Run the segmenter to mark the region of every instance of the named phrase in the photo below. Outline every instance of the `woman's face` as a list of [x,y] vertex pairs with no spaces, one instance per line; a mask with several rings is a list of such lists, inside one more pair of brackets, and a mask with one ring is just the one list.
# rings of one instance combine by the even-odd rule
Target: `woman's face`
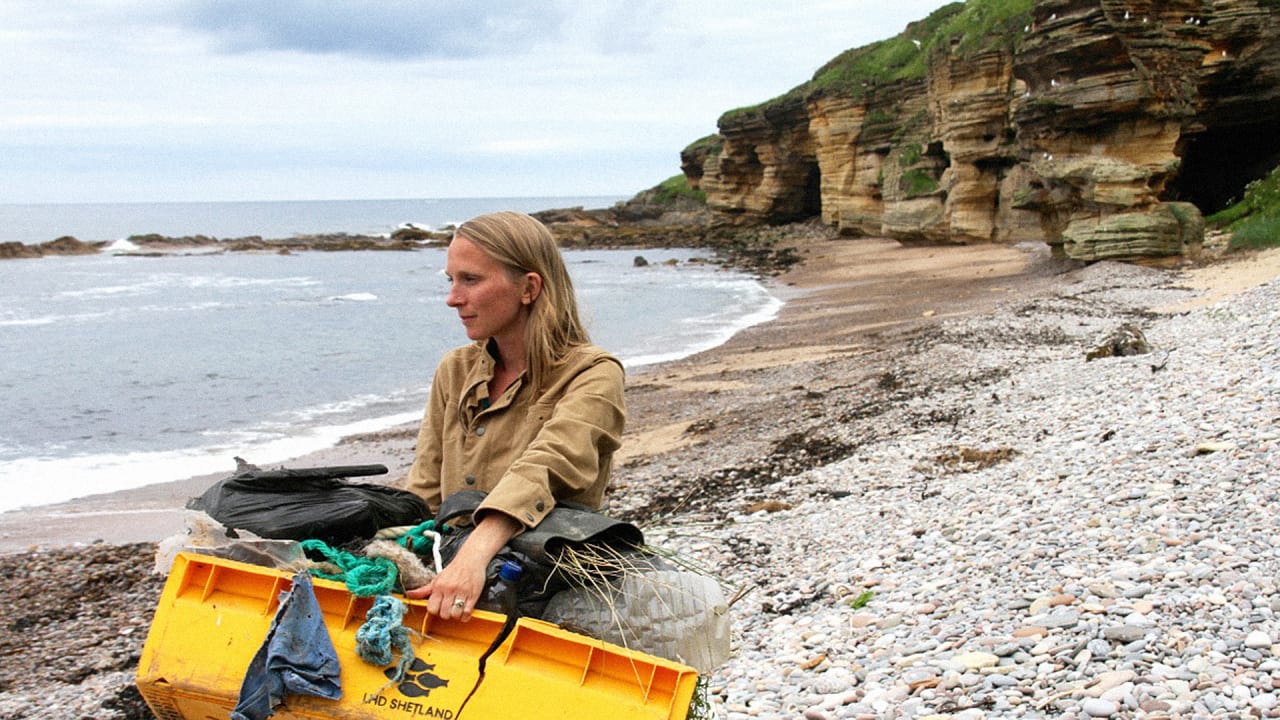
[[537,278],[537,274],[529,273],[523,276],[515,276],[505,267],[463,236],[457,235],[450,244],[447,253],[446,272],[451,284],[446,304],[457,311],[470,340],[496,339],[500,347],[510,347],[523,341],[523,334],[528,315],[528,306],[536,296],[537,290],[529,277]]

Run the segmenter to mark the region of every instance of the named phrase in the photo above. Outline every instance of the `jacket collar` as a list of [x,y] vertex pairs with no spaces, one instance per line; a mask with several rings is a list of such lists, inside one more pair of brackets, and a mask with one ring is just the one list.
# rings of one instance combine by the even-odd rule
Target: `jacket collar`
[[493,379],[496,363],[496,349],[493,345],[493,340],[488,340],[475,343],[475,358],[468,371],[463,391],[460,397],[458,410],[460,418],[466,423],[485,412],[509,406],[527,378],[527,371],[521,374],[507,389],[500,398],[494,399],[488,397],[488,384]]

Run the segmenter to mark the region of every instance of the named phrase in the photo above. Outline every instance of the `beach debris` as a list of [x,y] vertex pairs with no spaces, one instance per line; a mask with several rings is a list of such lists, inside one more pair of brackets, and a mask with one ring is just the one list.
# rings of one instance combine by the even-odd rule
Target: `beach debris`
[[705,418],[691,423],[684,431],[683,435],[688,436],[695,436],[705,434],[715,429],[717,424],[715,418]]
[[1233,450],[1238,446],[1235,443],[1227,441],[1207,441],[1196,444],[1192,455],[1204,455]]
[[401,586],[406,589],[418,588],[426,585],[433,579],[435,575],[412,550],[407,549],[394,540],[374,540],[366,545],[363,552],[366,557],[373,558],[383,558],[392,562],[398,570]]
[[953,447],[945,449],[934,457],[935,462],[952,471],[963,472],[985,469],[1009,460],[1018,454],[1014,449],[1007,447],[1000,447],[992,449],[982,449],[967,447]]
[[232,457],[236,463],[236,474],[240,473],[254,471],[261,471],[260,467],[247,461],[239,456]]
[[[655,491],[640,505],[618,512],[619,518],[644,518],[650,523],[656,517],[686,512],[718,517],[723,516],[724,500],[749,490],[762,490],[784,478],[791,477],[807,470],[842,460],[853,453],[855,446],[846,442],[810,433],[791,433],[777,441],[768,455],[739,466],[717,468],[705,474],[683,476]],[[838,495],[827,493],[834,498]]]
[[[707,674],[724,664],[731,655],[731,620],[725,582],[691,565],[688,560],[658,548],[647,554],[623,554],[597,548],[579,547],[563,553],[557,565],[574,579],[569,588],[552,596],[540,618],[582,634],[656,656],[679,660]],[[599,574],[597,568],[609,568],[611,577]]]
[[749,506],[746,511],[749,515],[762,511],[772,513],[793,508],[792,504],[776,500],[767,500],[754,503]]
[[865,608],[874,597],[875,593],[869,590],[865,590],[857,595],[855,598],[848,603],[849,607],[855,610]]
[[815,668],[827,661],[828,657],[825,653],[821,653],[800,664],[800,669],[805,670],[810,670]]
[[191,552],[295,572],[306,569],[314,569],[322,566],[307,558],[295,541],[263,538],[245,530],[236,531],[228,528],[203,511],[184,508],[182,515],[185,530],[162,539],[157,545],[154,563],[155,574],[168,575],[179,552]]
[[1167,365],[1169,357],[1169,351],[1164,351],[1160,357],[1151,365],[1151,371],[1154,373],[1158,372],[1164,369]]
[[1130,323],[1125,323],[1115,330],[1100,344],[1086,354],[1086,361],[1102,358],[1140,355],[1152,353],[1152,348],[1142,331],[1136,326]]

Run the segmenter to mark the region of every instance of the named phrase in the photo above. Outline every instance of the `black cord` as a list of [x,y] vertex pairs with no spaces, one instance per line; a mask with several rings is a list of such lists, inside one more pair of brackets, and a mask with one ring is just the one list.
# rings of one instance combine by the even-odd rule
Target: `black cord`
[[478,660],[478,677],[473,687],[464,700],[454,717],[458,720],[469,701],[477,690],[485,676],[486,664],[489,657],[498,649],[514,628],[518,618],[516,598],[516,586],[512,584],[506,588],[504,600],[504,608],[507,612],[505,621],[494,639]]

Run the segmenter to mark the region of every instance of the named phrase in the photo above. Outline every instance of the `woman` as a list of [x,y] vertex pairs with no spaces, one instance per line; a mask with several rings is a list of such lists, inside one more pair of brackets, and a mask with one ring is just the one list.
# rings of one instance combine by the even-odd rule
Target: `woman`
[[445,354],[434,377],[406,487],[424,498],[434,513],[447,496],[462,489],[482,490],[488,495],[472,517],[474,529],[451,561],[430,584],[407,592],[408,597],[427,597],[430,614],[467,620],[484,590],[487,565],[513,536],[538,524],[560,500],[570,500],[599,508],[608,482],[613,453],[618,449],[624,424],[623,371],[617,359],[590,343],[579,317],[572,284],[550,231],[534,218],[518,212],[500,212],[475,218],[459,226],[448,249],[446,272],[451,285],[446,305],[456,310],[472,343]]

